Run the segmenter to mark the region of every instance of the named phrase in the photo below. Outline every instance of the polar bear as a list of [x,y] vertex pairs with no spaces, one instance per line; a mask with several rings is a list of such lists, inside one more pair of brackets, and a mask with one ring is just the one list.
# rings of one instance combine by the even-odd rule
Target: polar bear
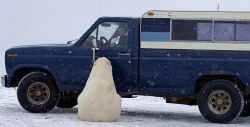
[[91,72],[87,81],[85,87],[82,92],[79,96],[77,100],[78,102],[78,114],[81,120],[97,122],[112,122],[117,121],[120,119],[121,111],[121,99],[120,95],[117,94],[112,74],[112,67],[110,62],[107,58],[103,57],[96,60],[92,68]]

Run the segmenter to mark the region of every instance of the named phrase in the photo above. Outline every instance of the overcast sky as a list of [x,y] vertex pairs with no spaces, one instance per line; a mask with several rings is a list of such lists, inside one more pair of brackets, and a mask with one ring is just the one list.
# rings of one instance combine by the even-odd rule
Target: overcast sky
[[162,10],[216,10],[219,3],[221,11],[227,10],[246,11],[250,11],[250,0],[0,0],[0,42],[6,44],[7,47],[12,45],[46,43],[60,43],[72,39],[79,38],[99,16],[129,16],[138,17],[142,15],[145,11],[153,9]]
[[0,41],[1,45],[0,52],[0,60],[5,50],[10,47],[16,45],[50,43],[64,43],[68,40],[79,38],[94,22],[99,16],[128,16],[139,17],[148,10],[186,10],[209,11],[216,11],[219,3],[221,11],[250,11],[250,0],[0,0]]

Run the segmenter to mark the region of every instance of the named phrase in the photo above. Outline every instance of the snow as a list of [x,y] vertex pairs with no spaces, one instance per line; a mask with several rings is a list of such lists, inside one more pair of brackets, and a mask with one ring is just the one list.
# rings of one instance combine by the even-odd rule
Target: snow
[[108,127],[112,126],[117,127],[164,127],[177,127],[181,126],[186,127],[186,126],[195,127],[234,127],[245,127],[250,126],[250,117],[239,118],[228,124],[219,124],[211,123],[204,119],[199,112],[197,106],[190,106],[174,104],[165,103],[164,99],[159,97],[139,96],[135,98],[122,98],[122,113],[121,118],[118,122],[108,123],[88,122],[80,120],[77,115],[77,106],[73,108],[69,109],[62,109],[56,108],[51,111],[47,113],[42,114],[38,113],[30,113],[24,110],[19,104],[16,95],[16,89],[12,88],[4,88],[0,85],[0,127],[15,127],[19,126],[26,127],[34,126],[39,127],[53,127],[57,126],[64,127],[80,127],[84,126],[93,127]]

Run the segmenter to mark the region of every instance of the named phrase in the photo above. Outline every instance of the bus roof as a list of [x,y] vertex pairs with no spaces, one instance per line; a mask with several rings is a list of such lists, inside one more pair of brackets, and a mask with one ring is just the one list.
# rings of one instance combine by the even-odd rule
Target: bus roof
[[182,19],[211,19],[228,20],[250,20],[250,12],[246,12],[228,11],[175,11],[157,10],[152,10],[150,11],[149,11],[144,14],[143,14],[142,18],[165,18]]

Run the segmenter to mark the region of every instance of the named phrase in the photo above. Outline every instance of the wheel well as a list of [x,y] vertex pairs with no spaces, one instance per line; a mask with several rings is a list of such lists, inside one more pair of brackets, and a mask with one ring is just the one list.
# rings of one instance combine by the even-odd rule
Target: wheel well
[[15,71],[11,80],[11,83],[12,87],[17,87],[21,79],[26,75],[32,72],[43,72],[49,75],[50,79],[53,80],[54,83],[56,84],[55,80],[53,76],[48,70],[39,68],[23,68],[19,69]]
[[195,94],[197,95],[204,84],[213,80],[220,79],[222,79],[230,81],[234,83],[239,87],[242,92],[243,95],[247,95],[247,90],[244,84],[240,79],[235,76],[229,75],[206,75],[202,76],[196,80],[195,86],[194,93]]

